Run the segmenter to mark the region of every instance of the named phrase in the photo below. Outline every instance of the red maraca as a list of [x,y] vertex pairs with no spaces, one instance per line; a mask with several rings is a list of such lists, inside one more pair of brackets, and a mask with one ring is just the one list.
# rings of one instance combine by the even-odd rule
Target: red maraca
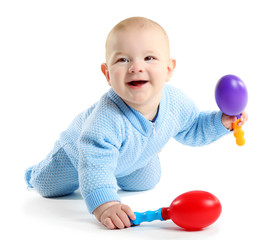
[[130,222],[134,225],[138,225],[142,222],[150,222],[154,220],[160,220],[162,221],[170,219],[177,225],[188,231],[197,231],[202,229],[210,225],[216,221],[220,215],[222,210],[221,204],[217,198],[212,194],[208,192],[202,191],[191,191],[180,195],[171,203],[170,207],[166,208],[161,208],[155,211],[149,211],[142,213],[135,212],[136,218],[135,220]]

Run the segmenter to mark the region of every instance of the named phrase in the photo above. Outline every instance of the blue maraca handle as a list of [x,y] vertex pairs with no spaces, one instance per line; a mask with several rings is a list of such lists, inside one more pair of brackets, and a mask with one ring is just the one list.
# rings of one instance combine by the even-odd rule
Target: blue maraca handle
[[164,221],[161,214],[162,208],[159,209],[155,211],[147,211],[142,213],[136,212],[134,212],[136,219],[135,220],[131,220],[131,224],[134,225],[138,225],[143,222],[150,222],[155,220],[159,220]]

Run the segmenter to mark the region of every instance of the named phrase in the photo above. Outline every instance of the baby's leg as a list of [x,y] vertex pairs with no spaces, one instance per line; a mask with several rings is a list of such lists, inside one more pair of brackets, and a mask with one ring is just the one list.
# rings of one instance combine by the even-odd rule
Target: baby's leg
[[25,174],[25,178],[28,186],[36,189],[36,191],[44,197],[54,197],[66,195],[71,193],[75,191],[79,186],[78,178],[78,174],[75,168],[72,164],[69,158],[63,148],[62,149],[57,141],[53,150],[47,157],[47,158],[38,164],[28,169]]
[[152,189],[159,182],[161,174],[161,170],[160,163],[158,156],[157,156],[151,160],[148,164],[148,165],[143,168],[137,170],[131,174],[127,176],[119,178],[117,180],[118,185],[121,189],[129,191],[140,191]]

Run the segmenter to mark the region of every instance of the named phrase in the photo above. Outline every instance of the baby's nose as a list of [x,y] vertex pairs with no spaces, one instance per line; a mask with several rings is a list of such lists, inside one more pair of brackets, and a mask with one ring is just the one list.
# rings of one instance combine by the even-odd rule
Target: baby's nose
[[133,62],[129,69],[129,73],[139,73],[144,72],[144,67],[142,63],[138,62]]

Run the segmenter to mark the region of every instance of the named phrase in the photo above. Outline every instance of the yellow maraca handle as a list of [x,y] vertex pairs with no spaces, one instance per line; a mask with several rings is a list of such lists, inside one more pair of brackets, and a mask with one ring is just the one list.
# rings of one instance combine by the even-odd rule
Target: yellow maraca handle
[[245,143],[244,135],[244,131],[243,131],[241,126],[238,126],[238,124],[240,120],[239,118],[238,120],[233,123],[234,137],[235,135],[236,140],[236,144],[239,146],[243,146]]

